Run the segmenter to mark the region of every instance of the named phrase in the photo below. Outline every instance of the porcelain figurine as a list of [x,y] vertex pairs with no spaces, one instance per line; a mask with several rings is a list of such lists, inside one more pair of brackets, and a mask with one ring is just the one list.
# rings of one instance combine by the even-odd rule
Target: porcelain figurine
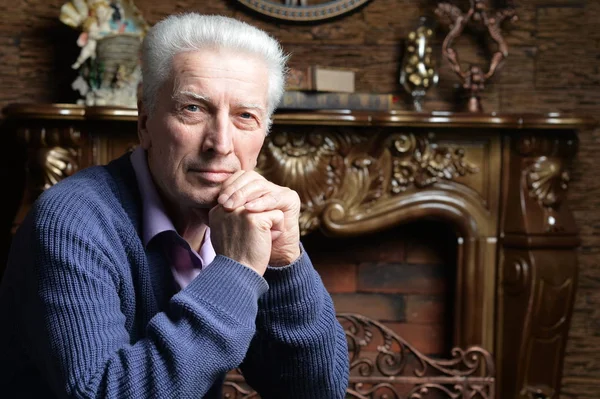
[[131,0],[70,0],[61,7],[60,21],[69,26],[80,31],[77,44],[81,48],[79,56],[71,67],[79,71],[79,75],[72,84],[72,88],[80,93],[78,103],[91,106],[96,105],[136,107],[137,99],[137,87],[141,78],[138,56],[139,47],[148,27],[140,13]]

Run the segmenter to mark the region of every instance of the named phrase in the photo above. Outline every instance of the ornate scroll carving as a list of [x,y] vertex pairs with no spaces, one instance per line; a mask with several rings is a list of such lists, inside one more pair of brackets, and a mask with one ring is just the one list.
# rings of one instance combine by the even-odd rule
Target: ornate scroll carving
[[30,153],[28,164],[31,174],[32,180],[28,183],[34,197],[59,181],[75,173],[79,168],[79,152],[81,135],[80,131],[72,128],[57,128],[47,129],[42,127],[38,130],[28,129],[23,129],[19,130],[19,136],[28,145]]
[[317,228],[320,223],[319,217],[328,203],[333,200],[340,200],[349,211],[364,202],[372,201],[382,195],[383,171],[389,168],[389,160],[378,160],[363,152],[358,154],[355,149],[366,146],[367,140],[364,136],[345,134],[335,131],[316,130],[309,134],[305,134],[282,132],[274,133],[261,153],[257,169],[269,179],[296,190],[302,199],[302,211],[300,219],[300,228],[304,234]]
[[460,176],[478,172],[477,166],[465,160],[465,149],[457,147],[439,147],[424,137],[418,137],[413,134],[395,135],[391,140],[394,158],[393,165],[392,192],[396,194],[404,191],[412,184],[420,188],[429,186],[440,180],[452,180]]
[[514,295],[518,295],[531,289],[532,279],[532,271],[529,262],[519,255],[512,260],[505,262],[504,270],[503,285],[506,292]]
[[[495,371],[494,360],[490,353],[479,347],[473,346],[466,349],[454,348],[449,358],[431,358],[421,353],[383,324],[362,315],[342,313],[337,316],[346,333],[350,365],[350,378],[346,397],[358,399],[384,398],[391,399],[424,399],[430,397],[439,397],[440,392],[444,397],[455,399],[464,398],[493,399],[495,394]],[[247,387],[237,369],[227,377],[224,398],[257,398],[256,393]]]
[[318,228],[322,220],[338,221],[365,213],[387,200],[411,187],[422,188],[430,186],[441,180],[453,180],[460,176],[479,171],[477,166],[467,161],[465,150],[457,146],[439,146],[425,137],[410,133],[387,136],[379,132],[370,137],[350,131],[313,129],[309,134],[276,131],[265,144],[258,163],[258,170],[269,179],[296,190],[302,200],[302,211],[300,219],[301,233],[305,234]]
[[557,208],[561,203],[566,193],[570,179],[570,175],[564,164],[564,160],[554,157],[551,158],[544,156],[535,159],[529,167],[525,171],[527,185],[530,196],[534,197],[542,206],[546,207]]
[[78,170],[77,161],[77,151],[71,148],[54,147],[49,149],[39,149],[40,163],[44,175],[43,182],[41,189],[44,190],[55,184],[64,178],[73,174]]
[[504,258],[501,265],[503,269],[501,285],[503,289],[500,298],[499,317],[500,339],[509,350],[503,350],[502,381],[499,381],[505,391],[511,393],[512,397],[538,399],[554,397],[560,386],[562,367],[562,360],[568,334],[568,325],[572,308],[576,277],[576,255],[574,251],[564,251],[559,248],[548,252],[522,249],[504,250]]
[[554,140],[532,136],[524,136],[517,142],[517,151],[526,158],[523,171],[524,179],[524,189],[529,197],[535,200],[544,211],[544,218],[545,230],[549,232],[563,231],[559,210],[566,196],[570,179],[568,167],[576,151],[576,143],[572,140]]

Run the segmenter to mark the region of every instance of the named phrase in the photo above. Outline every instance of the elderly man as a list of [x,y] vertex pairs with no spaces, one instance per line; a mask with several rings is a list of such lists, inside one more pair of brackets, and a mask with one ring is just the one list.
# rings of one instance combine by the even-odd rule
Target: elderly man
[[0,293],[0,392],[7,397],[219,398],[225,373],[239,366],[249,384],[265,398],[342,399],[348,382],[348,357],[344,332],[336,319],[332,302],[300,242],[298,221],[300,202],[295,191],[271,183],[253,171],[274,111],[283,93],[286,57],[277,42],[261,30],[229,18],[189,13],[166,18],[151,29],[143,43],[143,95],[139,105],[138,148],[104,166],[90,167],[60,182],[42,194],[16,233]]

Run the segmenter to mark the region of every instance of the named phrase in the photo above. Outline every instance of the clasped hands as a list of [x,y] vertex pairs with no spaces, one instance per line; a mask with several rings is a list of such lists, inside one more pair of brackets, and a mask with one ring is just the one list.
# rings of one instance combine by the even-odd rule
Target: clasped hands
[[251,268],[262,276],[268,265],[279,266],[290,264],[300,256],[300,241],[299,226],[300,200],[296,192],[286,187],[279,186],[267,180],[257,172],[241,170],[237,172],[224,182],[215,206],[209,211],[209,226],[211,230],[211,240],[216,253],[223,255]]

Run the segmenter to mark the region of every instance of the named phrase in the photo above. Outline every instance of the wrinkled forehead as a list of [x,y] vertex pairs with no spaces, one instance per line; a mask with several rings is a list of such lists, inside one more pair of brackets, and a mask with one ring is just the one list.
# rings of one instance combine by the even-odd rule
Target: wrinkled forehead
[[174,92],[182,89],[195,82],[203,82],[207,84],[214,80],[218,81],[220,79],[229,81],[233,90],[250,85],[253,89],[252,91],[256,96],[264,95],[264,100],[267,101],[269,80],[269,72],[267,64],[260,56],[251,53],[227,49],[216,49],[209,48],[200,50],[179,53],[173,57],[170,77],[171,83],[170,87]]
[[257,72],[268,75],[268,67],[267,63],[262,56],[247,51],[225,48],[219,48],[207,47],[202,49],[180,52],[174,55],[171,60],[170,66],[171,72],[171,76],[176,78],[177,76],[190,71],[190,69],[200,69],[218,67],[225,70],[230,69],[239,70],[244,69],[248,71]]

